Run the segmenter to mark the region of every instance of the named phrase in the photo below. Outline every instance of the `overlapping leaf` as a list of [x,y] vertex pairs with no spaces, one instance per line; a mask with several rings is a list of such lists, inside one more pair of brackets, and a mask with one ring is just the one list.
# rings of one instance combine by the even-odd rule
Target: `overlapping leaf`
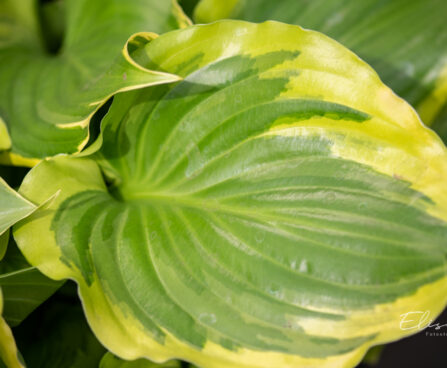
[[415,0],[411,1],[401,0],[380,1],[374,0],[280,0],[276,1],[264,0],[201,0],[195,11],[195,17],[197,22],[209,22],[224,18],[233,18],[259,22],[267,20],[276,20],[320,31],[332,37],[354,51],[371,65],[378,73],[382,80],[398,94],[416,107],[423,121],[430,125],[447,101],[447,28],[444,23],[447,12],[447,3],[443,0]]
[[[86,143],[88,138],[88,123],[91,116],[109,96],[117,92],[154,84],[170,82],[179,78],[162,72],[148,70],[135,63],[125,42],[132,34],[143,31],[164,32],[185,25],[187,21],[174,1],[140,0],[117,1],[101,0],[66,0],[66,26],[61,48],[55,54],[48,51],[38,17],[37,0],[0,0],[0,8],[2,33],[0,40],[0,116],[6,122],[10,137],[10,153],[2,158],[18,164],[32,164],[34,161],[21,161],[19,156],[41,158],[61,153],[71,153],[79,151]],[[6,144],[1,137],[0,149]],[[145,34],[146,39],[157,35]]]
[[319,33],[275,22],[259,24],[225,21],[164,34],[135,54],[135,60],[149,69],[156,68],[185,78],[172,86],[160,86],[117,96],[103,122],[103,146],[90,158],[59,157],[39,164],[29,173],[20,191],[38,204],[57,189],[62,192],[48,207],[22,222],[13,235],[29,260],[52,279],[71,278],[77,281],[89,322],[103,344],[123,359],[149,358],[158,362],[178,357],[204,367],[353,367],[371,345],[387,342],[413,332],[399,329],[400,315],[412,309],[440,313],[447,301],[446,253],[447,219],[447,196],[442,184],[447,177],[447,151],[435,134],[425,128],[412,108],[389,90],[370,67],[338,43]]

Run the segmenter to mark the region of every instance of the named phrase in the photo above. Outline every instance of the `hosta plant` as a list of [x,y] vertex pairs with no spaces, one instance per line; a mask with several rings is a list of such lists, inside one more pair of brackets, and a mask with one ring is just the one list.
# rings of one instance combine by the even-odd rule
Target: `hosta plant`
[[[156,36],[145,31],[166,32],[158,12],[152,27],[139,24],[120,39],[122,52],[103,74],[86,73],[87,88],[74,84],[63,105],[49,85],[48,94],[0,100],[5,114],[5,157],[14,162],[31,164],[43,157],[23,179],[17,194],[4,184],[5,192],[17,202],[2,207],[0,218],[4,230],[17,221],[8,249],[16,246],[43,280],[75,280],[87,322],[99,342],[110,351],[99,361],[82,360],[84,366],[144,368],[185,366],[179,359],[203,368],[355,367],[370,347],[408,336],[416,330],[401,328],[401,316],[410,311],[429,311],[434,318],[447,304],[446,240],[447,236],[447,150],[438,136],[423,124],[416,111],[382,82],[375,70],[346,47],[322,33],[275,21],[256,23],[238,20],[220,20],[210,24],[192,25],[175,2],[134,1],[120,7],[117,14],[139,12],[139,6],[154,8],[163,4],[179,29]],[[438,120],[444,105],[443,50],[430,56],[437,66],[417,64],[418,76],[432,73],[431,90],[414,90],[414,101],[399,79],[390,82],[395,91],[418,107],[428,121]],[[196,21],[205,22],[228,17],[254,19],[263,2],[225,2],[201,0],[194,13]],[[76,32],[83,28],[90,35],[87,19],[72,14],[88,14],[103,1],[67,2]],[[93,114],[114,93],[110,108],[97,119],[101,120],[99,136],[84,151]],[[55,113],[20,119],[46,101],[69,120]],[[7,337],[19,367],[23,364],[13,339],[12,334]],[[51,136],[35,147],[44,126],[51,126]],[[44,86],[29,79],[19,86],[30,91]],[[345,13],[357,9],[351,1],[336,1],[339,7],[346,6]],[[376,57],[390,58],[379,46]],[[115,42],[115,37],[101,32],[101,38]],[[13,73],[5,69],[11,85],[15,85]],[[113,17],[104,15],[104,24],[111,25]],[[25,212],[7,220],[19,207]],[[80,32],[80,45],[89,44]],[[5,48],[3,54],[13,58],[13,52]],[[39,119],[50,115],[54,124]],[[50,283],[53,292],[61,283]],[[98,51],[92,58],[104,58]],[[0,354],[6,365],[7,353]]]

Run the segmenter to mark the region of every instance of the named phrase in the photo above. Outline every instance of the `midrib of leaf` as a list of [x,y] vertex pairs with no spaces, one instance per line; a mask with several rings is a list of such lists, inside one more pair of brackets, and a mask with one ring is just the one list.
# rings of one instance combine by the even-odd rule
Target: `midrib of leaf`
[[[196,196],[164,192],[157,192],[130,190],[128,189],[120,192],[124,201],[134,204],[145,204],[160,205],[173,208],[186,207],[210,213],[218,212],[250,219],[255,219],[268,224],[282,222],[302,226],[310,227],[314,229],[318,228],[315,221],[311,217],[312,212],[318,213],[321,208],[317,209],[308,207],[301,207],[301,210],[310,209],[310,212],[303,211],[302,214],[311,218],[308,220],[301,216],[300,218],[280,215],[278,212],[271,213],[239,206],[222,204],[217,198],[201,198]],[[367,220],[382,223],[386,226],[391,222],[372,216],[363,216],[357,213],[353,213],[331,209],[323,209],[323,210],[334,213],[351,214],[354,219],[361,217]],[[400,223],[393,223],[393,226],[399,226],[407,229],[408,231],[419,232],[419,230]],[[372,235],[367,238],[378,240],[400,244],[376,235]],[[350,234],[357,236],[365,236],[360,232],[350,231]],[[335,223],[331,230],[340,231]],[[326,224],[325,230],[328,228]]]
[[22,269],[9,272],[1,274],[0,275],[0,280],[6,278],[10,276],[12,276],[29,271],[36,269],[37,269],[36,267],[32,266],[24,268],[22,268]]

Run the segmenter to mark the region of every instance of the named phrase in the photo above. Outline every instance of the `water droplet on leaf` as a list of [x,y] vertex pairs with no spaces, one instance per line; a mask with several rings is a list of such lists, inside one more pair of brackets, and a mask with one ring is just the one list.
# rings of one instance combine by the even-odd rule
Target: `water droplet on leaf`
[[208,324],[214,324],[218,321],[217,320],[216,316],[212,313],[201,313],[199,316],[199,320],[201,323]]
[[282,298],[282,290],[280,286],[278,285],[271,285],[268,290],[269,294],[270,294],[278,298]]
[[336,194],[332,192],[329,192],[326,196],[327,201],[334,201],[336,198]]
[[299,272],[306,273],[307,273],[309,268],[308,261],[304,259],[300,262],[299,268]]
[[265,239],[265,233],[261,231],[260,231],[255,234],[255,239],[257,243],[262,243]]
[[150,240],[155,240],[157,237],[157,233],[156,231],[152,231],[150,235]]
[[204,166],[204,160],[197,145],[194,144],[192,148],[189,150],[188,157],[188,165],[186,169],[185,174],[187,178],[191,178],[198,175],[200,173]]

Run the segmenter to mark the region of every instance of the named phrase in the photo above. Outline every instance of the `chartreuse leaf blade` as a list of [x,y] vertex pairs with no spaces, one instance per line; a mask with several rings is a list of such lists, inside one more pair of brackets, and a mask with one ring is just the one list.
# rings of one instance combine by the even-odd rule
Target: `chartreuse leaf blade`
[[30,214],[36,209],[35,205],[24,198],[15,191],[0,177],[0,201],[1,205],[0,212],[0,235],[4,233],[14,224]]
[[164,34],[135,54],[135,60],[149,68],[158,65],[162,70],[182,76],[183,81],[171,86],[160,86],[117,96],[103,121],[102,148],[92,156],[81,158],[58,157],[38,164],[28,175],[19,192],[39,204],[57,189],[61,193],[52,203],[16,227],[13,235],[29,261],[52,279],[76,279],[90,325],[104,345],[121,358],[131,360],[144,357],[160,363],[176,357],[204,367],[353,367],[370,346],[402,337],[416,331],[399,329],[400,315],[411,310],[428,310],[436,316],[447,303],[446,248],[447,196],[441,185],[447,175],[447,151],[435,134],[425,128],[412,108],[383,85],[376,73],[354,54],[322,34],[275,22],[255,23],[224,21]]
[[447,101],[447,29],[445,25],[445,15],[447,11],[447,3],[442,0],[417,0],[409,2],[404,0],[383,1],[367,0],[363,1],[349,0],[316,0],[312,1],[296,0],[271,1],[267,0],[236,0],[232,1],[210,0],[201,0],[195,10],[195,19],[198,23],[215,21],[219,19],[230,18],[259,22],[270,20],[275,20],[297,25],[322,32],[335,39],[358,54],[374,68],[385,83],[417,109],[424,123],[431,124]]
[[[135,33],[145,31],[162,33],[185,24],[185,18],[180,19],[180,10],[174,1],[134,0],[123,2],[76,0],[66,0],[66,30],[60,51],[56,54],[50,54],[45,49],[45,43],[40,34],[36,1],[18,2],[14,0],[1,0],[0,7],[3,11],[1,22],[4,32],[0,45],[0,115],[7,124],[12,146],[8,156],[3,153],[3,159],[18,164],[30,164],[19,160],[17,156],[41,158],[61,153],[71,153],[80,151],[88,139],[88,123],[94,112],[112,95],[118,92],[150,85],[175,81],[179,77],[157,70],[149,70],[136,63],[129,52],[126,40]],[[144,37],[149,40],[157,36],[148,32]]]

